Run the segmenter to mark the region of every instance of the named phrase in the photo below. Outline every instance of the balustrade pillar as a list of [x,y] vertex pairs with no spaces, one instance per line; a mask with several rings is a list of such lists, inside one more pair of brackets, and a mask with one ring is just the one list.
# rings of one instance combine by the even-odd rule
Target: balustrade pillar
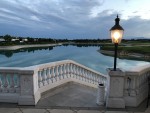
[[123,72],[119,69],[118,68],[115,72],[113,69],[108,69],[108,74],[110,78],[110,83],[108,83],[109,85],[108,91],[109,91],[106,103],[106,107],[111,108],[125,108],[125,101],[123,96],[124,92],[124,74],[125,76],[124,72]]
[[38,89],[39,89],[38,84],[38,79],[39,79],[38,75],[38,71],[28,70],[24,70],[26,71],[21,71],[20,74],[20,93],[18,103],[20,105],[36,105],[36,104],[41,97],[41,95]]

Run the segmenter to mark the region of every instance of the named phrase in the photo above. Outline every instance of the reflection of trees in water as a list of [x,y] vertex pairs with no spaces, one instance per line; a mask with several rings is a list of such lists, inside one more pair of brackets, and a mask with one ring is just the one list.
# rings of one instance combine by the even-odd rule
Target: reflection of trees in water
[[49,46],[51,47],[37,47],[27,48],[23,48],[15,50],[2,50],[1,49],[0,54],[4,55],[9,58],[10,57],[14,56],[13,55],[13,54],[23,52],[29,52],[27,53],[33,52],[33,53],[38,50],[50,50],[48,51],[53,50],[53,46]]
[[[35,51],[42,50],[50,50],[48,51],[53,50],[53,47],[55,46],[50,46],[48,47],[38,47],[24,48],[19,49],[15,50],[2,50],[1,49],[0,54],[4,55],[9,58],[10,57],[14,56],[13,55],[13,54],[23,52],[30,52],[28,53],[33,52],[34,54]],[[71,45],[79,47],[86,47],[95,46],[99,47],[101,45],[97,44],[63,44],[63,46],[67,46]]]
[[98,44],[77,44],[74,46],[81,47],[100,47],[100,45]]
[[63,44],[63,46],[69,46],[70,45],[80,47],[92,47],[90,46],[95,47],[100,47],[100,44]]

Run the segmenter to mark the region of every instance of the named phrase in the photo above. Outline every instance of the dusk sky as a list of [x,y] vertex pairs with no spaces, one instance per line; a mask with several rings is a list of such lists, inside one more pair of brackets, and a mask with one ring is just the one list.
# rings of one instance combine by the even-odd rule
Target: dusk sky
[[61,39],[66,38],[70,39],[91,38],[97,39],[99,38],[103,38],[107,39],[110,38],[110,34],[109,30],[114,24],[114,20],[118,14],[120,18],[120,24],[125,30],[124,34],[124,38],[145,37],[150,39],[150,0],[0,0],[0,35],[9,34],[14,36],[33,37],[38,37],[57,38]]

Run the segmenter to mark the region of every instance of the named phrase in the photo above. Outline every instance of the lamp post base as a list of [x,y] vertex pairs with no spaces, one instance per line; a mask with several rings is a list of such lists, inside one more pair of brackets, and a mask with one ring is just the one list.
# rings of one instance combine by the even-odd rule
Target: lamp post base
[[124,83],[124,72],[123,72],[119,69],[118,68],[114,71],[113,69],[109,69],[107,70],[110,78],[109,81],[108,92],[109,90],[108,95],[106,102],[106,107],[109,108],[125,108],[125,102],[123,97]]

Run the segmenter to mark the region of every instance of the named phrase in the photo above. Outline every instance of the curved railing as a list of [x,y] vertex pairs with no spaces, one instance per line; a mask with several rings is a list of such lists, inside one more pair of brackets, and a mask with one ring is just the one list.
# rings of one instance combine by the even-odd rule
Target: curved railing
[[38,65],[22,68],[11,68],[1,67],[0,70],[0,102],[7,102],[18,103],[21,105],[25,104],[26,105],[33,105],[37,103],[41,96],[41,93],[58,86],[67,82],[71,82],[71,81],[90,86],[91,87],[97,87],[99,83],[106,85],[106,80],[107,80],[106,76],[100,73],[80,64],[71,60],[63,60],[65,61],[60,61],[54,62]]
[[97,87],[99,83],[106,84],[106,75],[100,73],[89,68],[71,60],[66,60],[62,61],[59,61],[45,64],[41,65],[38,65],[30,67],[28,68],[33,68],[38,74],[38,85],[41,93],[42,92],[47,91],[47,90],[62,84],[66,82],[72,81],[76,82],[93,87]]

